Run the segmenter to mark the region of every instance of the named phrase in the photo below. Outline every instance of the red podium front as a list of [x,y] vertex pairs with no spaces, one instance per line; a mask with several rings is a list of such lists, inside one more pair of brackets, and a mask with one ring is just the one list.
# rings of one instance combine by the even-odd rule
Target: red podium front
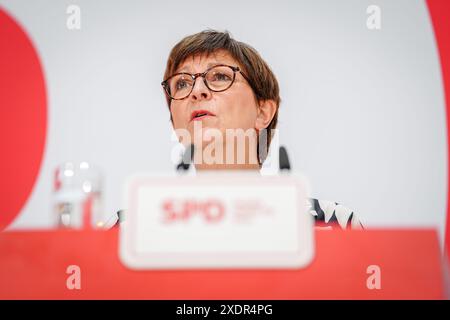
[[[132,271],[122,265],[118,256],[118,229],[106,231],[86,231],[6,232],[0,233],[0,299],[440,299],[445,298],[441,254],[436,232],[431,230],[316,231],[316,255],[312,264],[302,270],[260,270]],[[66,283],[69,276],[66,272],[70,265],[80,266],[81,289],[68,290]],[[370,273],[370,266],[378,266],[380,271],[380,289],[369,289],[367,284]]]

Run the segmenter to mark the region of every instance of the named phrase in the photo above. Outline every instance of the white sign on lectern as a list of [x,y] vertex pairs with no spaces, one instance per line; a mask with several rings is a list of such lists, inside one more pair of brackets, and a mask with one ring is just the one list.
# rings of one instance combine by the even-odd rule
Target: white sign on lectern
[[244,173],[214,173],[189,176],[136,175],[128,179],[125,190],[125,221],[121,224],[119,249],[121,261],[131,269],[218,269],[303,268],[312,261],[314,254],[314,235],[313,218],[307,211],[307,182],[298,176],[266,176]]

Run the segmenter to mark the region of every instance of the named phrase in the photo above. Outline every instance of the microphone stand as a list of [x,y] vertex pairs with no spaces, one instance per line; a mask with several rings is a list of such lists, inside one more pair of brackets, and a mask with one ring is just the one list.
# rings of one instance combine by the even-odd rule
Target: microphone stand
[[289,172],[291,171],[291,167],[289,159],[286,148],[284,146],[280,146],[279,151],[279,166],[280,172],[286,171]]

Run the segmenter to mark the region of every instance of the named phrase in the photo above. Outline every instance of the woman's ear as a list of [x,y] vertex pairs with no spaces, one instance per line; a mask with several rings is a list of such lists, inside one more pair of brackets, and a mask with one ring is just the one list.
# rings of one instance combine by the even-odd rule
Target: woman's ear
[[259,107],[257,111],[257,117],[255,123],[255,129],[260,130],[267,128],[272,120],[277,110],[277,106],[275,101],[273,100],[261,100],[259,103]]

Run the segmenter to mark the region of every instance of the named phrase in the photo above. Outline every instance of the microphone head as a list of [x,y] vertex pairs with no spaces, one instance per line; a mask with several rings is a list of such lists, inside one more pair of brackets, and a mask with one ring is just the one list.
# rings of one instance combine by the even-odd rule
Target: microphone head
[[177,166],[177,171],[181,171],[181,170],[185,171],[189,170],[190,166],[190,165],[193,161],[194,153],[194,144],[190,144],[186,149],[184,153],[181,161]]
[[280,146],[279,151],[279,167],[280,171],[286,170],[289,171],[291,170],[291,167],[289,159],[286,148],[284,146]]

